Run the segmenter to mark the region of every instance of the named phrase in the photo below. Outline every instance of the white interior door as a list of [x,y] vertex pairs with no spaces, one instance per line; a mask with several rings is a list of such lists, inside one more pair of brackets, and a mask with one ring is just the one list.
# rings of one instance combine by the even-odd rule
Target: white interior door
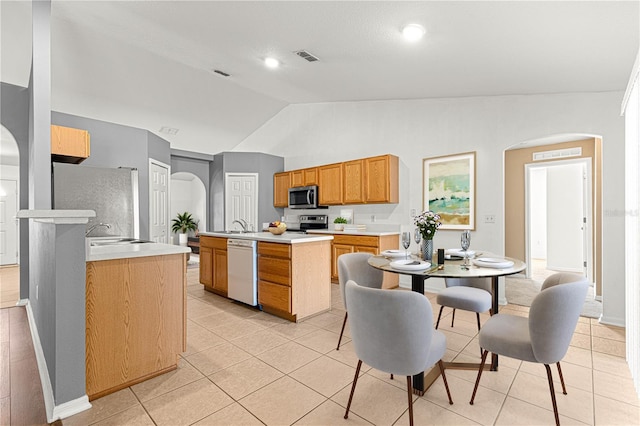
[[15,218],[17,211],[17,181],[13,180],[8,180],[2,179],[0,182],[0,265],[9,265],[17,263],[17,222]]
[[248,223],[251,230],[257,230],[258,210],[258,174],[237,174],[227,173],[225,176],[225,230],[238,229],[239,225],[233,223],[233,221],[242,219]]
[[169,229],[169,184],[170,166],[150,159],[149,168],[149,189],[150,197],[149,210],[150,220],[149,224],[150,228],[149,233],[151,241],[161,243],[170,243],[169,238],[170,234]]

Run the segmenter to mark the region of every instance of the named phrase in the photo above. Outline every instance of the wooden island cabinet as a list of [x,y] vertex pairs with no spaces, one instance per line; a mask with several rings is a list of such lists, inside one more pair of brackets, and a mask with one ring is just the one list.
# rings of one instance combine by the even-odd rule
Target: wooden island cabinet
[[228,291],[227,246],[227,239],[218,237],[206,236],[200,236],[200,261],[199,278],[205,289],[220,295],[227,297]]
[[106,395],[177,368],[179,353],[186,351],[186,254],[175,254],[111,259],[86,262],[86,392],[90,400]]

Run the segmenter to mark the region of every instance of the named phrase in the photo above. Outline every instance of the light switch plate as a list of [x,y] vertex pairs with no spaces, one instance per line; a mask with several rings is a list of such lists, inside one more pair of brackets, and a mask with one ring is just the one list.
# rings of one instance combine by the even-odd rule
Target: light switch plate
[[494,214],[484,215],[484,223],[495,223],[496,218]]

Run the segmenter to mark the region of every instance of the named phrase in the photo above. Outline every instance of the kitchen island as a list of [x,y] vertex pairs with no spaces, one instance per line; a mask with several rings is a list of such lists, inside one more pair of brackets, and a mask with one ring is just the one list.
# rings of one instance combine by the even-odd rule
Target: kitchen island
[[257,295],[258,303],[264,311],[295,322],[329,310],[331,306],[331,241],[333,237],[329,235],[309,235],[287,232],[281,235],[274,235],[268,232],[248,233],[202,232],[200,236],[200,281],[206,290],[228,298],[227,240],[231,238],[236,239],[257,241]]
[[[187,247],[147,242],[120,242],[102,238],[86,238],[86,392],[90,400],[100,397],[177,368],[178,355],[186,350],[186,253],[191,250]],[[91,242],[103,244],[91,246]]]
[[[308,234],[317,236],[324,235],[330,235],[334,237],[332,243],[331,276],[332,282],[338,282],[338,273],[337,260],[339,256],[346,253],[363,252],[370,253],[376,255],[380,254],[386,250],[395,250],[399,248],[399,231],[347,231],[325,230],[315,230],[307,230]],[[385,272],[383,280],[383,288],[394,288],[399,286],[399,278],[397,274]]]

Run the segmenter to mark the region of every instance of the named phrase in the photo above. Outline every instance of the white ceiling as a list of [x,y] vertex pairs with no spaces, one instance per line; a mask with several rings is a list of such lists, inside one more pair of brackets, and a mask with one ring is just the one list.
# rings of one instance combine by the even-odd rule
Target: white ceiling
[[[401,1],[193,1],[52,1],[52,106],[54,110],[147,129],[170,141],[173,148],[212,153],[230,150],[289,104],[302,103],[578,92],[624,91],[639,45],[640,1],[571,1],[567,2],[475,1],[469,2]],[[29,18],[29,3],[9,5],[2,1],[2,81],[25,86],[28,82],[30,49],[30,26],[18,20]],[[419,23],[427,29],[426,38],[410,45],[402,40],[400,28],[407,23]],[[270,55],[282,60],[282,67],[274,71],[263,66],[262,59]],[[291,52],[304,48],[321,59],[311,64]],[[158,133],[162,126],[180,129],[176,135]],[[218,68],[232,75],[226,78],[211,71]]]

